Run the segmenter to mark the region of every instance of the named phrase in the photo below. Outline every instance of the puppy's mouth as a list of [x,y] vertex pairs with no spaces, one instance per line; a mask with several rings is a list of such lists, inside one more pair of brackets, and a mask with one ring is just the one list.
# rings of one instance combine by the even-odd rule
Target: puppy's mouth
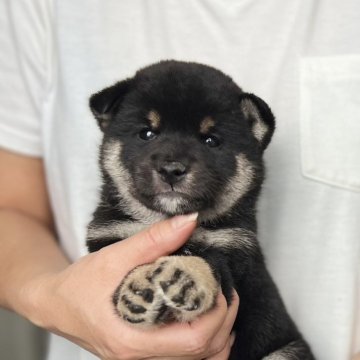
[[185,214],[193,212],[198,211],[202,208],[201,201],[183,192],[176,190],[176,186],[174,189],[166,190],[155,192],[151,195],[150,194],[142,198],[143,202],[147,207],[160,213],[172,216],[176,215]]
[[154,193],[157,197],[162,195],[166,196],[175,197],[180,196],[191,197],[189,193],[188,192],[188,186],[184,186],[183,184],[178,185],[180,184],[163,183],[163,182],[160,184],[155,182],[154,187]]
[[155,196],[161,196],[174,197],[189,196],[184,193],[180,191],[178,191],[172,187],[171,190],[166,191],[162,191],[155,194]]
[[184,176],[180,181],[173,182],[164,180],[157,171],[152,171],[151,176],[147,178],[143,176],[137,178],[143,181],[137,181],[137,186],[136,197],[147,207],[160,213],[170,215],[170,216],[189,213],[199,211],[204,208],[204,201],[200,195],[201,191],[196,191],[197,186],[193,181],[191,175]]

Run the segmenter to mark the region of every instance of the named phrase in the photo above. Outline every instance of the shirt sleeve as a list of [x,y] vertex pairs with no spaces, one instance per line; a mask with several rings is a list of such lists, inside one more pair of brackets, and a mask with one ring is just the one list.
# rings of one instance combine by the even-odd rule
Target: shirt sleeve
[[48,15],[49,10],[45,0],[36,1],[18,0],[1,0],[0,5],[0,47],[1,51],[0,64],[0,147],[29,156],[42,157],[41,125],[43,104],[45,100],[48,80],[49,19]]

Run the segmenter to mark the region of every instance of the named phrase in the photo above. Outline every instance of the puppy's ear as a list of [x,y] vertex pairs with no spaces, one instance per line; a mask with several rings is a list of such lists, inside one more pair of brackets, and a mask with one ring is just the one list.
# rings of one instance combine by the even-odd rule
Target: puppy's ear
[[90,108],[93,114],[97,120],[99,126],[102,131],[104,131],[111,121],[115,111],[121,103],[127,93],[130,89],[131,83],[131,78],[123,81],[119,82],[112,86],[104,89],[97,93],[93,94],[90,98],[89,102]]
[[249,122],[252,132],[254,136],[258,141],[262,150],[265,150],[270,141],[275,128],[275,119],[269,106],[261,99],[253,94],[243,93],[240,97],[240,105],[245,119]]

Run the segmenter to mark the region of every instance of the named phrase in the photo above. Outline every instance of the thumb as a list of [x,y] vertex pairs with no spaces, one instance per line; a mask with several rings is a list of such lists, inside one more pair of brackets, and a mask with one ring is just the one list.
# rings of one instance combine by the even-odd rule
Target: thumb
[[118,246],[122,246],[122,250],[127,259],[127,262],[136,265],[152,262],[161,256],[166,255],[175,251],[185,243],[195,229],[198,213],[176,216],[172,218],[159,222],[131,237],[120,242]]

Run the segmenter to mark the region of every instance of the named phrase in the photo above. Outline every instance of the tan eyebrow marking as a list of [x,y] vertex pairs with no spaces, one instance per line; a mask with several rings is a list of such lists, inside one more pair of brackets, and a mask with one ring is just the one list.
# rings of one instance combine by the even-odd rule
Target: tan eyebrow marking
[[160,117],[159,113],[154,110],[152,110],[148,113],[147,118],[149,120],[151,128],[154,129],[158,129],[160,126],[161,117]]
[[211,128],[215,126],[215,122],[214,119],[209,116],[206,116],[202,121],[200,124],[200,133],[203,134],[207,134],[210,130]]

